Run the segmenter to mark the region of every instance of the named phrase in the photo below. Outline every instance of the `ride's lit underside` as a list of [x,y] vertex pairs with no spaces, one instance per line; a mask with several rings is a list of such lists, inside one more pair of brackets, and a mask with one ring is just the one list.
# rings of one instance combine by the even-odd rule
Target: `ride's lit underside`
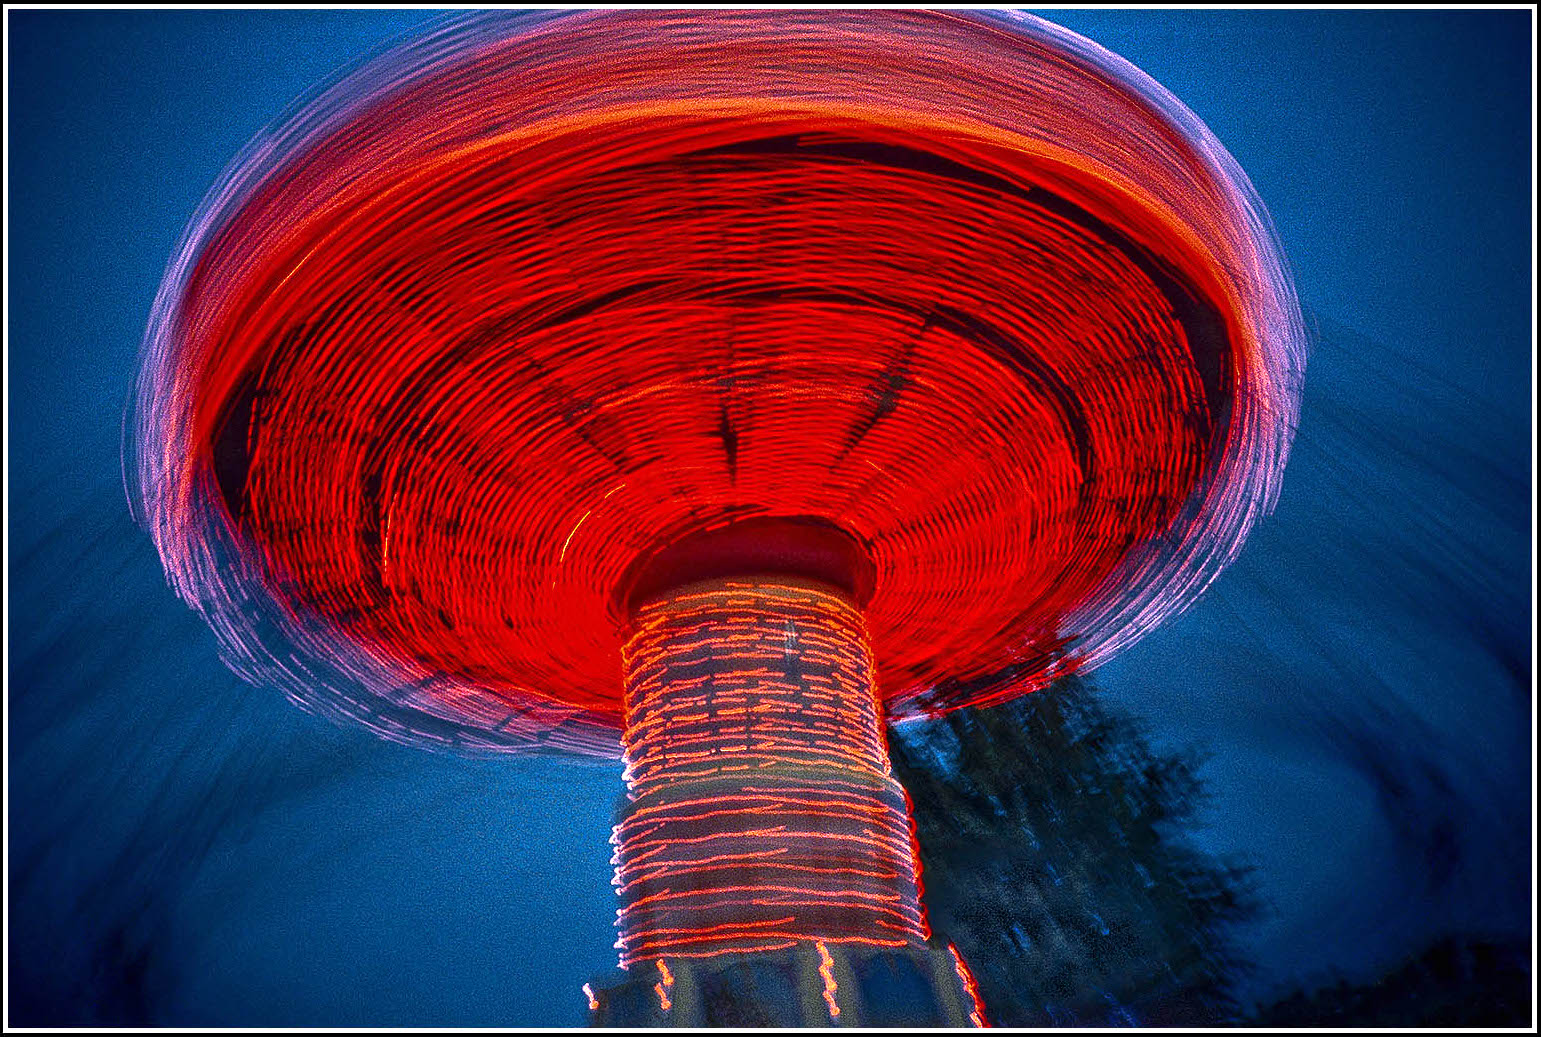
[[1118,60],[1047,24],[1017,15],[920,11],[605,12],[480,16],[364,67],[245,152],[192,224],[158,297],[133,427],[140,508],[177,590],[204,612],[242,673],[395,740],[476,751],[618,751],[624,598],[637,563],[682,538],[752,517],[812,516],[849,534],[879,574],[863,607],[886,719],[999,700],[1041,686],[1063,667],[1094,666],[1195,597],[1273,498],[1290,429],[1301,335],[1288,284],[1245,184],[1203,126]]
[[1196,282],[1171,275],[1142,247],[1019,171],[1003,177],[996,152],[970,153],[938,125],[895,129],[836,116],[745,111],[728,117],[672,111],[480,145],[451,164],[423,163],[342,201],[248,261],[245,280],[216,301],[216,280],[195,285],[210,317],[197,330],[208,364],[189,405],[213,489],[293,601],[404,672],[442,678],[419,693],[495,729],[528,701],[557,701],[618,725],[621,714],[616,596],[636,561],[691,533],[748,515],[820,517],[858,539],[884,577],[866,610],[890,709],[902,713],[1012,694],[1042,682],[1064,638],[1105,622],[1108,575],[1132,565],[1203,491],[1215,449],[1235,434],[1225,384],[1233,374],[1223,317]]

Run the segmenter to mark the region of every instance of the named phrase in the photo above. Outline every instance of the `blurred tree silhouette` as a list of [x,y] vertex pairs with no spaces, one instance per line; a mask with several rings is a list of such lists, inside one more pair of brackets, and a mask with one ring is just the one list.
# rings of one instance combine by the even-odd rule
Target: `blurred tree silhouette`
[[1158,753],[1137,721],[1107,708],[1088,679],[1072,675],[1045,690],[988,708],[955,711],[936,721],[891,728],[890,745],[895,773],[912,797],[928,912],[935,932],[954,943],[974,970],[991,1023],[1011,1026],[1204,1024],[1235,1020],[1239,1008],[1227,991],[1245,967],[1231,938],[1232,927],[1257,911],[1248,870],[1214,861],[1183,838],[1200,798],[1199,760],[1192,752]]

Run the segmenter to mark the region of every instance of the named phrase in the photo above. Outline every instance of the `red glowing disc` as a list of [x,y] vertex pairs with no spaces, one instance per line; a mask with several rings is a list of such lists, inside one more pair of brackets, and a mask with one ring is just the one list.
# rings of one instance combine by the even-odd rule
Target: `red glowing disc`
[[1108,657],[1202,592],[1274,500],[1297,410],[1303,335],[1292,289],[1261,207],[1231,159],[1189,112],[1136,70],[1086,41],[1026,15],[912,11],[606,11],[465,18],[357,70],[247,149],[194,220],[157,300],[134,419],[139,506],[179,592],[209,617],[239,672],[401,740],[489,750],[542,747],[614,753],[621,706],[620,646],[636,581],[680,542],[755,520],[836,532],[766,550],[835,560],[860,588],[889,716],[1002,699]]

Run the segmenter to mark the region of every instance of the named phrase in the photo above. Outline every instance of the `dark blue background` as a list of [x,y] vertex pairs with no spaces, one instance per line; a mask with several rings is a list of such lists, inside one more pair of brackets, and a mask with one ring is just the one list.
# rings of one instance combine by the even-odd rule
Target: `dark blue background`
[[[311,718],[273,694],[239,685],[216,660],[212,636],[167,590],[150,542],[129,522],[119,472],[120,419],[149,305],[178,233],[215,177],[246,140],[317,79],[429,17],[425,12],[19,12],[9,13],[9,595],[10,1022],[141,1021],[183,1025],[581,1024],[580,983],[613,962],[608,834],[619,769],[559,760],[470,761],[397,747]],[[1270,911],[1246,935],[1261,970],[1246,989],[1254,997],[1333,968],[1368,977],[1445,931],[1529,938],[1531,865],[1530,404],[1530,12],[1142,12],[1074,11],[1052,16],[1134,61],[1194,108],[1238,158],[1272,211],[1318,334],[1299,435],[1278,511],[1200,605],[1100,672],[1108,694],[1149,721],[1162,741],[1209,751],[1205,846],[1255,859]]]

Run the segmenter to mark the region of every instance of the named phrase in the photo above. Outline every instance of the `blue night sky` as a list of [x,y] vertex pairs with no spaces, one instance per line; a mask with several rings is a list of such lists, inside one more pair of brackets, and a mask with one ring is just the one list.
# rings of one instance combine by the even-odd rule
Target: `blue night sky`
[[[17,12],[9,12],[9,855],[10,1023],[60,1024],[137,1020],[172,1025],[581,1025],[587,1016],[578,986],[614,962],[608,837],[620,768],[555,759],[470,761],[401,747],[310,717],[273,693],[240,684],[217,660],[213,635],[169,592],[150,541],[129,520],[120,471],[120,421],[151,301],[178,233],[229,158],[306,87],[432,16],[427,12]],[[1278,511],[1254,535],[1241,559],[1197,606],[1099,672],[1106,695],[1146,721],[1164,745],[1196,745],[1208,754],[1204,846],[1253,861],[1269,910],[1246,931],[1252,998],[1335,971],[1367,979],[1447,932],[1529,940],[1531,909],[1531,643],[1530,12],[1049,12],[1049,17],[1131,59],[1186,102],[1233,152],[1273,214],[1316,334],[1299,434]]]

